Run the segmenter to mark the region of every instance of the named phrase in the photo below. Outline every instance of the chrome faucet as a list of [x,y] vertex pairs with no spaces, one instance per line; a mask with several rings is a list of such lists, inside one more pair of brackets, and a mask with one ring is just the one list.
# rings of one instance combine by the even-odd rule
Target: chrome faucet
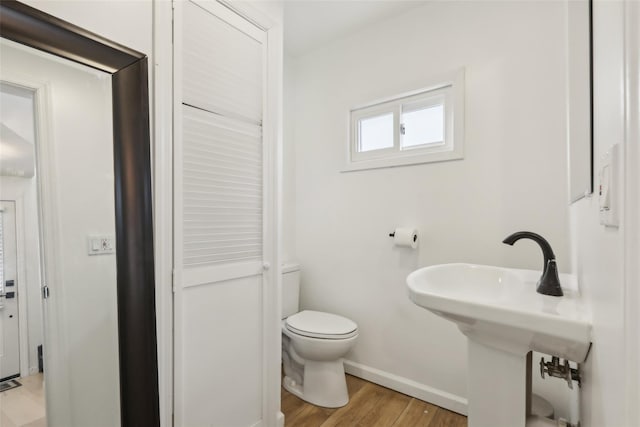
[[563,296],[563,292],[561,288],[556,264],[555,255],[549,243],[541,236],[535,233],[526,231],[522,231],[511,234],[502,241],[506,244],[512,245],[517,241],[524,238],[533,240],[539,245],[542,250],[544,258],[543,272],[541,277],[537,283],[537,292],[545,295],[556,296]]

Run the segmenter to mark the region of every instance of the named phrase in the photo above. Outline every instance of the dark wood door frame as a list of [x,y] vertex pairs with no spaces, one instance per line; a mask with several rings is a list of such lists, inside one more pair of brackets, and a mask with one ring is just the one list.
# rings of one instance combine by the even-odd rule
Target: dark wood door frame
[[0,5],[0,36],[5,38],[108,73],[112,75],[115,191],[117,284],[121,421],[123,427],[159,426],[159,405],[154,266],[148,84],[147,56],[14,0],[1,0]]

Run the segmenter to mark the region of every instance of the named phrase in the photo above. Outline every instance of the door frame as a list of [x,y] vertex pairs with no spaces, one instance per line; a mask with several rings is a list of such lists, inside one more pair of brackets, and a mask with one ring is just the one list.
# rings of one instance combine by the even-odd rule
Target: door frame
[[630,426],[640,422],[640,407],[637,403],[640,396],[640,385],[638,381],[640,374],[640,329],[636,327],[640,321],[640,315],[637,308],[640,301],[640,290],[637,285],[640,281],[640,266],[637,261],[640,256],[640,116],[640,55],[638,51],[640,47],[640,3],[627,0],[624,4],[625,36],[625,62],[624,66],[625,78],[625,130],[626,136],[624,144],[624,208],[624,274],[625,296],[624,300],[625,320],[625,339],[627,350],[625,356],[625,363],[627,374],[624,394],[626,410],[625,419]]
[[154,60],[153,91],[154,113],[153,118],[154,142],[152,147],[154,171],[154,209],[156,253],[156,300],[158,339],[159,387],[160,409],[160,424],[165,427],[173,427],[174,401],[174,377],[173,291],[173,119],[173,1],[154,2],[153,13],[154,36],[153,41],[153,56]]
[[13,200],[2,200],[5,201],[14,201],[16,245],[16,276],[17,284],[16,286],[18,298],[19,346],[20,350],[19,357],[20,376],[22,377],[30,375],[29,356],[28,310],[27,301],[28,296],[27,292],[26,283],[27,278],[25,257],[24,206],[23,197],[17,197]]

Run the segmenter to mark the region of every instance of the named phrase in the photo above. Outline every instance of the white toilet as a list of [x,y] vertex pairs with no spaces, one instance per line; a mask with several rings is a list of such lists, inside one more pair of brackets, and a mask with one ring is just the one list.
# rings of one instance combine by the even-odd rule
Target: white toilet
[[306,310],[299,313],[300,265],[287,262],[283,267],[282,290],[283,294],[282,333],[282,356],[285,375],[283,382],[285,389],[302,399],[315,405],[331,408],[341,407],[347,404],[349,400],[342,357],[351,349],[358,337],[358,331],[356,323],[344,317],[328,313]]

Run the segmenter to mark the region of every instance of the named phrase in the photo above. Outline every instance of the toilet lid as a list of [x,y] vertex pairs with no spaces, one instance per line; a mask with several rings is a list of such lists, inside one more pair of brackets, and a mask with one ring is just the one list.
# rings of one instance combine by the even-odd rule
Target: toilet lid
[[357,324],[351,320],[344,317],[328,313],[306,310],[290,316],[286,320],[286,326],[290,331],[304,336],[335,339],[344,339],[356,335],[357,331]]

